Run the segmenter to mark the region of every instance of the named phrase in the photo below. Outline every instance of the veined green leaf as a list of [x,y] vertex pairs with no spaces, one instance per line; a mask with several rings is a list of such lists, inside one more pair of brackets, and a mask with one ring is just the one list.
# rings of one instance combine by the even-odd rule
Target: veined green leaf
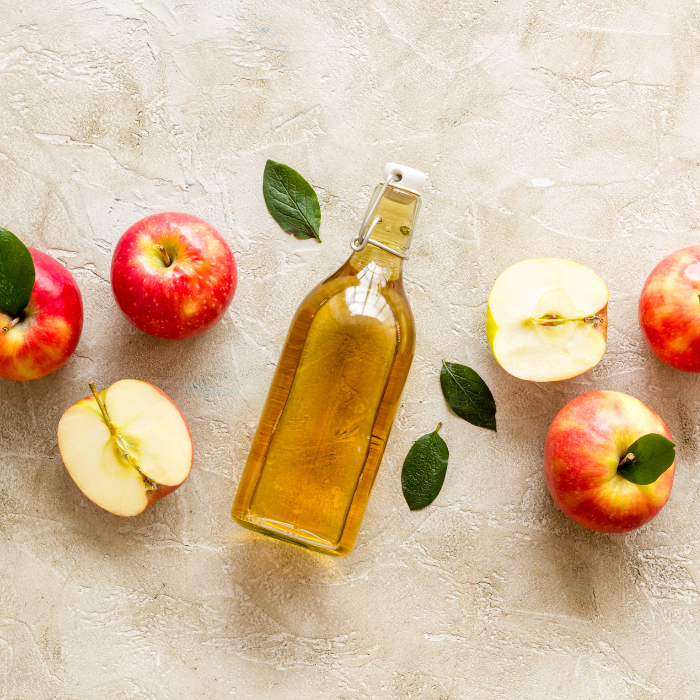
[[29,250],[14,234],[0,226],[0,312],[12,317],[16,318],[27,305],[31,296],[35,281],[35,267]]
[[296,171],[290,167],[268,159],[265,168],[263,182],[263,194],[268,209],[275,220],[285,231],[303,239],[313,237],[320,241],[319,231],[321,218],[321,213],[317,195],[309,183]]
[[492,394],[488,387],[478,374],[473,369],[460,364],[443,361],[440,378],[442,392],[449,406],[457,415],[474,425],[496,431],[496,405]]
[[445,441],[437,434],[442,424],[440,422],[434,432],[420,437],[410,449],[404,462],[401,479],[404,496],[411,510],[421,509],[433,502],[441,490],[445,478],[449,455],[449,451]]
[[627,454],[618,467],[618,474],[637,485],[647,485],[656,481],[675,461],[675,443],[660,434],[650,433],[639,438],[627,449]]

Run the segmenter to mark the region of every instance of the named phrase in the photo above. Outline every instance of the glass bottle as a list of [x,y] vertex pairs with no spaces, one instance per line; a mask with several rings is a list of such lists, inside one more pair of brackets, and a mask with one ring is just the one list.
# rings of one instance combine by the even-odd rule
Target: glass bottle
[[420,206],[420,193],[426,175],[407,167],[392,163],[385,165],[385,181],[376,187],[360,232],[352,244],[353,252],[345,264],[308,294],[293,317],[232,509],[232,516],[240,525],[332,555],[345,556],[352,550],[382,457],[414,354],[415,336],[413,316],[404,290],[402,276],[403,260],[409,247]]

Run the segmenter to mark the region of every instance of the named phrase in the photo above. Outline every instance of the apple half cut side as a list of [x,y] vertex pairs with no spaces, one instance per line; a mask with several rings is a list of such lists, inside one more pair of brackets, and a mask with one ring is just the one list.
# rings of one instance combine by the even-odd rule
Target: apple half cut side
[[608,290],[603,280],[587,266],[565,259],[542,258],[521,261],[504,271],[497,280],[489,297],[486,322],[488,342],[495,359],[507,372],[519,378],[532,381],[555,381],[575,377],[596,365],[604,355],[606,347]]
[[187,479],[191,469],[193,457],[192,441],[188,425],[172,399],[155,387],[139,380],[120,380],[98,394],[91,383],[92,395],[78,402],[64,413],[58,424],[58,446],[66,469],[82,492],[99,507],[121,516],[135,516],[159,499],[173,491]]

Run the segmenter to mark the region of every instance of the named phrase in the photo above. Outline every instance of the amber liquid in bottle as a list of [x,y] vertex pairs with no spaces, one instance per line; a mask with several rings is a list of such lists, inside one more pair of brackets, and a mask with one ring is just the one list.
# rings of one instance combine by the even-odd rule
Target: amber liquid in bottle
[[[413,317],[402,283],[402,258],[370,244],[352,255],[340,269],[311,291],[297,310],[288,333],[233,506],[232,517],[244,526],[330,554],[343,557],[352,550],[385,447],[414,354],[415,337]],[[389,186],[374,213],[382,218],[369,235],[402,254],[408,249],[421,199],[416,192],[400,188],[399,184]],[[370,207],[380,192],[377,187]]]

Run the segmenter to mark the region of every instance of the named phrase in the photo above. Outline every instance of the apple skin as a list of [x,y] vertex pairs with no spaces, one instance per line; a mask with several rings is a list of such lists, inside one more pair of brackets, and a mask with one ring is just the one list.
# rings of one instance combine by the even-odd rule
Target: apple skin
[[[237,270],[235,260],[230,248],[221,235],[210,224],[197,217],[186,213],[166,212],[149,216],[135,223],[123,234],[114,251],[111,270],[111,283],[116,302],[124,315],[134,326],[151,335],[170,340],[192,338],[212,328],[224,315],[233,298],[237,283]],[[161,245],[171,258],[171,265],[167,266],[162,253],[156,245]]]
[[693,246],[676,251],[661,261],[649,275],[642,290],[639,305],[639,322],[646,341],[650,348],[660,360],[674,368],[689,372],[700,372],[700,246]]
[[657,433],[672,439],[667,427],[657,414],[636,398],[614,391],[598,390],[582,394],[564,406],[554,419],[548,431],[545,442],[544,470],[547,486],[557,506],[570,518],[586,528],[607,533],[624,533],[640,527],[657,515],[669,498],[675,473],[675,463],[650,485],[636,485],[616,473],[619,463],[635,440],[649,433]]
[[8,331],[1,329],[14,319],[0,312],[0,376],[5,379],[20,381],[41,378],[59,369],[70,357],[77,347],[81,335],[83,323],[83,308],[81,295],[75,280],[70,271],[53,258],[37,250],[29,248],[35,267],[36,279],[29,302],[23,313],[24,318]]

